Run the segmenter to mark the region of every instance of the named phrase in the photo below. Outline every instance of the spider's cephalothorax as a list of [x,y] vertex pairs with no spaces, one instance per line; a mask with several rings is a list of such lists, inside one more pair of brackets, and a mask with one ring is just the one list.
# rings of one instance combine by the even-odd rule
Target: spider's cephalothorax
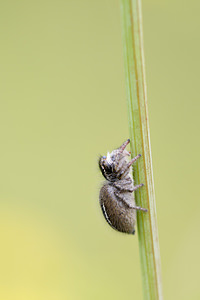
[[124,148],[129,144],[130,140],[129,139],[121,145],[118,149],[114,150],[110,153],[107,153],[107,156],[100,157],[99,162],[99,166],[102,173],[106,180],[100,191],[100,203],[104,216],[109,224],[115,229],[122,232],[131,233],[135,234],[136,210],[148,211],[146,209],[139,207],[135,205],[135,200],[133,192],[138,188],[144,186],[141,184],[134,186],[134,182],[132,177],[130,173],[131,165],[142,155],[138,155],[128,162],[127,157],[131,154]]

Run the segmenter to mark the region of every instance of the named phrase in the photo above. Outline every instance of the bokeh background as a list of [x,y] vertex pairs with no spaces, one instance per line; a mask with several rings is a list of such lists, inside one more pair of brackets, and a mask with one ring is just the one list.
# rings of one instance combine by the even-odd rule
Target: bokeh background
[[[1,67],[0,78],[1,91],[0,112],[0,260],[0,299],[5,300],[100,299],[142,299],[142,288],[137,235],[134,237],[118,233],[110,228],[104,220],[98,204],[98,193],[103,179],[98,170],[97,157],[120,145],[128,136],[128,127],[120,18],[119,1],[25,0],[0,1],[0,63]],[[200,2],[196,0],[187,1],[175,0],[143,0],[143,23],[150,126],[162,266],[163,286],[165,299],[200,300],[199,274],[200,230],[199,172],[200,164],[199,154],[200,148],[199,131],[200,127],[199,74],[200,64],[199,55],[200,51],[199,18]]]

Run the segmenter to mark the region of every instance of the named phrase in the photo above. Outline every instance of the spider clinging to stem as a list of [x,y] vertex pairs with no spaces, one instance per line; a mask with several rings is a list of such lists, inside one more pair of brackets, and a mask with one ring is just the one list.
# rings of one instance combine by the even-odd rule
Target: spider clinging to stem
[[135,233],[136,214],[136,210],[140,210],[147,213],[147,209],[137,206],[136,207],[135,198],[133,192],[144,185],[142,183],[138,185],[134,186],[134,182],[131,173],[132,165],[141,155],[139,154],[134,158],[128,161],[126,157],[131,155],[125,148],[130,142],[129,138],[118,148],[105,156],[100,157],[99,162],[99,166],[102,173],[106,180],[103,185],[100,191],[99,199],[103,214],[109,225],[118,231],[133,234]]

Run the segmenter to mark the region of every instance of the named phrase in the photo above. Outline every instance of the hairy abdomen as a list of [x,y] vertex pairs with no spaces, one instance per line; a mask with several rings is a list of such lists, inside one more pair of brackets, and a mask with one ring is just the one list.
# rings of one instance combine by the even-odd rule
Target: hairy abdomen
[[[109,224],[111,226],[115,229],[121,232],[130,233],[134,233],[135,222],[136,218],[136,213],[135,209],[128,207],[128,205],[118,198],[115,195],[116,188],[112,186],[105,184],[101,189],[99,199],[102,210],[105,218]],[[132,203],[135,204],[134,197],[132,194]]]

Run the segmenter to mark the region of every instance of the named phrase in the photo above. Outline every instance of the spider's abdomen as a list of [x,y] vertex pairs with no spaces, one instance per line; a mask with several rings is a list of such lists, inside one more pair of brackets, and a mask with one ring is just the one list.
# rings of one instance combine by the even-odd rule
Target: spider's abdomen
[[[136,218],[136,213],[135,209],[128,207],[128,205],[118,198],[115,193],[116,193],[117,189],[113,186],[106,183],[105,183],[103,187],[101,188],[99,198],[100,204],[105,218],[109,225],[115,229],[121,232],[130,233],[134,233],[135,230],[134,230]],[[132,203],[135,204],[134,196],[133,194],[131,195],[132,199]]]

